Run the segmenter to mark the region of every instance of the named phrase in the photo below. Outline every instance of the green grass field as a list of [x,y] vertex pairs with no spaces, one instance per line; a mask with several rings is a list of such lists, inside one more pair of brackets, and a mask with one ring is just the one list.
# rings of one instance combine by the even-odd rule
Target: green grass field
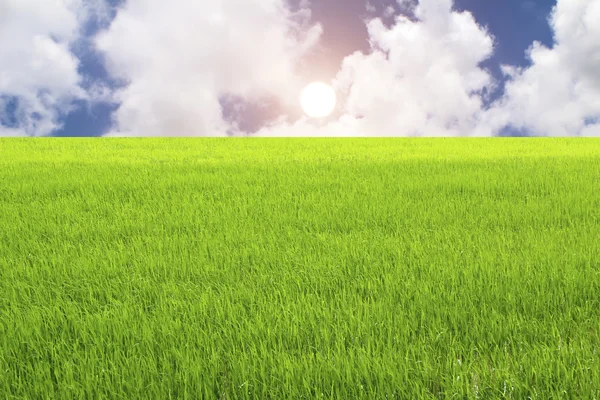
[[600,399],[600,140],[576,139],[0,139],[0,399],[36,398],[341,399],[496,399]]

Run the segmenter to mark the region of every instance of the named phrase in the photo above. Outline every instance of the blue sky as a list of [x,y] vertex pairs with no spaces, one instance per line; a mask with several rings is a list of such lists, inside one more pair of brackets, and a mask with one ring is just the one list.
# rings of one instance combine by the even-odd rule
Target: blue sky
[[[575,24],[593,20],[600,0],[559,0],[556,20],[550,18],[556,0],[518,1],[455,0],[447,11],[442,4],[451,0],[367,0],[314,0],[291,4],[284,0],[268,0],[274,9],[252,10],[246,1],[244,14],[235,14],[236,0],[214,0],[222,31],[229,36],[222,46],[200,39],[204,35],[199,16],[207,12],[185,0],[172,1],[167,9],[157,1],[125,0],[90,0],[81,3],[58,0],[64,7],[64,13],[56,12],[56,21],[44,15],[48,29],[0,28],[0,45],[14,36],[22,39],[23,48],[7,54],[16,60],[0,63],[0,123],[9,133],[20,132],[57,136],[99,136],[107,134],[142,136],[245,134],[334,136],[339,132],[354,132],[358,135],[447,136],[478,134],[489,135],[596,135],[600,91],[583,90],[599,76],[593,73],[600,40],[598,29],[588,25],[583,34],[555,21]],[[314,79],[331,83],[339,94],[337,113],[325,121],[310,121],[294,104],[300,88]],[[42,71],[36,81],[18,86],[18,64],[29,65],[39,59],[35,45],[44,34],[65,53],[43,62],[57,62],[55,78],[45,77]],[[42,0],[6,0],[13,26],[40,26],[38,12],[44,12]],[[407,61],[392,61],[394,53],[416,60],[430,60],[416,73]],[[456,92],[465,105],[453,109],[451,99],[438,104],[437,100]],[[366,75],[376,77],[389,74],[388,82],[361,83]],[[153,19],[162,14],[173,18],[169,25],[157,27]],[[424,70],[431,67],[442,83],[436,86]],[[403,14],[415,23],[412,30],[396,19]],[[395,123],[381,124],[382,115],[399,116]],[[475,22],[453,17],[465,11],[471,13]],[[542,45],[532,58],[528,51],[537,40]],[[261,26],[273,27],[270,36],[261,36]],[[257,72],[273,67],[273,78]],[[442,29],[444,19],[460,25]],[[502,64],[514,68],[512,76],[503,71]],[[461,36],[463,31],[472,32],[473,53],[469,37]],[[571,111],[563,116],[550,112],[554,109]],[[570,60],[581,58],[581,65],[573,66]],[[445,88],[445,81],[463,82]],[[420,36],[408,39],[409,32],[420,32]],[[540,109],[551,117],[540,120]],[[69,59],[77,71],[68,71]],[[385,94],[385,86],[397,88]],[[382,46],[391,47],[385,51],[376,51]],[[181,72],[172,66],[185,65]],[[469,65],[461,64],[473,55]],[[61,28],[72,22],[73,29]],[[368,25],[376,18],[382,23]],[[162,64],[171,58],[174,65]],[[64,76],[64,85],[55,82]],[[373,99],[364,105],[360,99]],[[456,45],[444,46],[451,39]],[[574,55],[567,48],[578,48]]]

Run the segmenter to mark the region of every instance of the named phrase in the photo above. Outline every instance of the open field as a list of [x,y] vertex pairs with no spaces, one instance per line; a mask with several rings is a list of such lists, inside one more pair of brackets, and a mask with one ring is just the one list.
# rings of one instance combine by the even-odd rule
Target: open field
[[427,398],[600,399],[600,139],[0,139],[0,398],[113,398],[408,399]]

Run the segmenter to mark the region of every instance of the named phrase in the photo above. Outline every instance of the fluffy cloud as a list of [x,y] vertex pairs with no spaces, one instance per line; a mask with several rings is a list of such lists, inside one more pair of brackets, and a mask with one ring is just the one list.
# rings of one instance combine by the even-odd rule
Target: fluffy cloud
[[600,124],[596,123],[598,124],[594,124],[588,125],[581,131],[581,136],[590,137],[600,137]]
[[508,126],[531,134],[567,136],[571,135],[600,136],[600,24],[600,2],[596,0],[559,0],[550,18],[556,43],[551,49],[534,42],[528,53],[531,63],[526,69],[506,65],[502,66],[507,81],[504,95],[492,104],[487,104],[486,95],[498,84],[480,65],[493,54],[493,37],[476,23],[471,14],[452,11],[452,0],[421,0],[415,9],[408,0],[399,0],[399,5],[415,11],[410,19],[400,15],[391,27],[386,27],[379,18],[368,22],[369,37],[372,48],[368,54],[356,53],[346,58],[334,84],[343,95],[342,117],[333,122],[317,125],[305,119],[292,123],[273,124],[260,131],[260,135],[320,135],[366,136],[411,135],[443,136],[497,134]]
[[565,136],[572,135],[593,135],[598,133],[598,127],[588,124],[600,118],[600,24],[600,2],[595,0],[560,0],[554,10],[550,20],[556,41],[552,49],[535,42],[529,51],[531,66],[523,70],[504,65],[504,70],[509,80],[507,84],[504,98],[490,110],[488,117],[496,128],[502,125],[510,125],[516,128],[525,130],[533,134]]
[[341,102],[332,118],[318,121],[284,115],[255,132],[242,132],[223,109],[226,103],[231,115],[241,102],[271,104],[265,99],[277,99],[291,116],[297,112],[299,91],[306,82],[299,71],[310,68],[305,57],[318,42],[323,29],[311,23],[310,2],[285,0],[225,0],[199,1],[127,0],[118,8],[115,19],[92,40],[111,76],[124,84],[117,91],[95,84],[84,86],[78,70],[79,61],[71,50],[79,40],[83,25],[91,18],[110,20],[112,8],[106,0],[0,0],[0,135],[48,135],[60,127],[61,116],[68,112],[76,99],[117,102],[112,135],[143,136],[253,134],[275,136],[421,136],[494,135],[508,126],[533,134],[600,136],[600,24],[600,0],[559,0],[549,20],[556,39],[551,49],[535,42],[527,52],[532,64],[525,68],[502,65],[506,81],[504,95],[491,105],[487,97],[499,85],[481,65],[493,55],[494,37],[467,12],[456,12],[452,0],[396,0],[396,5],[382,11],[382,17],[366,21],[371,49],[367,53],[357,52],[346,57],[333,83]]
[[[73,99],[86,97],[80,86],[81,78],[77,72],[78,61],[68,48],[77,38],[81,20],[85,17],[81,3],[76,0],[1,0],[0,5],[0,96],[12,99],[11,103],[15,105],[11,113],[16,120],[15,128],[3,128],[0,134],[5,135],[12,134],[45,135],[54,131],[58,126],[59,116],[70,108]],[[9,118],[5,100],[0,106],[0,122]]]
[[310,14],[304,1],[298,10],[292,10],[284,0],[224,0],[202,1],[174,0],[129,0],[119,11],[109,29],[96,38],[97,48],[103,53],[110,73],[128,84],[114,95],[120,106],[115,115],[115,135],[221,135],[235,132],[236,127],[224,119],[221,101],[225,96],[234,96],[250,101],[270,96],[276,96],[289,103],[295,101],[300,87],[296,68],[301,58],[318,40],[321,33],[321,26],[309,26]]
[[[389,29],[378,17],[367,23],[371,49],[368,54],[358,52],[347,57],[333,84],[343,97],[342,116],[338,121],[314,129],[317,135],[336,135],[353,136],[357,135],[398,136],[414,135],[445,136],[490,134],[489,129],[482,129],[484,96],[494,86],[493,77],[479,65],[493,54],[493,38],[485,29],[478,25],[470,13],[452,11],[452,0],[421,0],[414,10],[415,19],[399,15]],[[260,135],[300,134],[311,130],[309,121],[302,120],[295,124],[274,125],[260,131]],[[403,7],[408,8],[407,1],[400,1]]]

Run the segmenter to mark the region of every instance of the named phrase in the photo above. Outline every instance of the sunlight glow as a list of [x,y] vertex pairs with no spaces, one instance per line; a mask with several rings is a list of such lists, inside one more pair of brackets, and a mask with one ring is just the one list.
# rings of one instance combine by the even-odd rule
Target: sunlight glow
[[314,82],[307,86],[303,91],[301,97],[301,106],[306,115],[312,118],[322,118],[330,115],[333,111],[336,105],[336,95],[334,89],[330,86],[321,82]]

